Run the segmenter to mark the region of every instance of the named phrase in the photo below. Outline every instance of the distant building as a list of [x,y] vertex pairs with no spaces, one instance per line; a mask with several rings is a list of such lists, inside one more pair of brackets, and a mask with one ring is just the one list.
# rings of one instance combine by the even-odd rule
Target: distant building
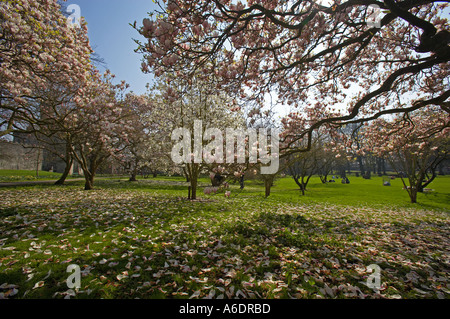
[[42,150],[36,148],[26,147],[23,144],[11,141],[0,140],[0,169],[7,170],[36,170],[37,166],[41,171],[43,160],[43,154]]
[[[43,147],[39,147],[42,143],[39,142],[33,134],[19,133],[13,133],[13,141],[0,140],[0,169],[7,170],[35,170],[38,168],[43,171],[51,171],[59,173],[63,173],[67,164],[59,157]],[[80,169],[78,163],[74,162],[72,169],[70,174],[79,173]],[[64,148],[63,144],[61,144],[62,152]]]

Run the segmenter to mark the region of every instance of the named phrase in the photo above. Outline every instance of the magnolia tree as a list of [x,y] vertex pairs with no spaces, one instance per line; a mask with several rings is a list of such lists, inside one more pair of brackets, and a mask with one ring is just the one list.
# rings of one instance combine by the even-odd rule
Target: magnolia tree
[[87,28],[85,23],[81,22],[79,27],[71,26],[61,12],[57,0],[39,0],[35,1],[21,0],[11,1],[6,0],[0,2],[0,137],[17,130],[29,129],[30,124],[35,131],[41,127],[53,125],[73,110],[68,106],[71,101],[87,83],[91,70],[90,57],[92,52],[87,35]]
[[[75,159],[79,164],[86,180],[85,187],[86,191],[92,189],[96,172],[105,161],[111,157],[115,157],[119,161],[123,160],[123,150],[129,149],[132,141],[129,136],[134,138],[137,126],[135,109],[123,102],[124,93],[128,86],[124,81],[116,85],[110,83],[114,77],[108,70],[102,77],[97,70],[92,68],[85,85],[79,88],[76,94],[72,96],[70,101],[59,104],[52,104],[46,103],[39,106],[40,111],[34,121],[27,120],[27,129],[20,129],[21,132],[30,132],[34,134],[39,142],[40,146],[58,157],[66,163],[66,169],[56,184],[63,184],[70,171]],[[49,90],[42,93],[42,97],[49,92],[54,96],[54,91]],[[41,101],[50,102],[51,98]]]
[[[303,108],[304,103],[314,105],[313,122],[307,129],[295,135],[299,139],[308,136],[307,150],[312,145],[312,132],[327,123],[337,125],[370,121],[385,114],[408,113],[429,105],[438,106],[446,112],[450,111],[448,99],[450,95],[449,84],[450,35],[448,22],[443,12],[447,4],[436,1],[407,0],[403,1],[312,1],[242,1],[219,0],[205,1],[170,0],[157,2],[161,9],[136,28],[148,41],[139,45],[139,50],[145,54],[143,69],[153,71],[158,75],[169,71],[188,80],[195,71],[212,79],[217,88],[231,93],[256,109],[263,108],[270,93],[278,103]],[[337,104],[345,105],[345,109],[332,113],[325,112]]]
[[223,164],[227,155],[224,151],[225,133],[227,128],[242,128],[245,124],[242,116],[238,110],[234,109],[232,100],[223,94],[218,92],[207,83],[199,80],[195,77],[186,81],[167,74],[160,77],[154,89],[154,95],[155,103],[164,107],[158,107],[159,116],[154,116],[153,121],[157,122],[158,133],[156,137],[160,139],[161,146],[159,150],[166,150],[170,157],[170,162],[175,166],[181,167],[190,183],[190,199],[197,199],[198,177],[202,171],[211,171],[219,165]]
[[328,177],[332,172],[337,162],[340,160],[335,157],[340,155],[334,152],[330,145],[330,141],[326,138],[322,139],[319,139],[316,143],[317,146],[315,151],[316,153],[316,172],[320,179],[323,184],[330,182]]
[[328,176],[339,161],[336,156],[341,154],[333,151],[330,145],[327,141],[327,136],[322,136],[316,132],[313,136],[312,144],[308,152],[294,153],[285,158],[289,161],[288,169],[288,173],[294,180],[299,187],[303,195],[304,195],[310,180],[313,175],[318,175],[322,183],[328,183]]
[[73,164],[73,155],[70,145],[73,133],[67,124],[68,119],[77,112],[78,107],[74,100],[79,99],[90,82],[92,70],[91,60],[92,50],[89,44],[86,23],[82,20],[77,27],[68,22],[56,0],[52,1],[1,1],[0,6],[0,62],[0,131],[0,136],[7,135],[12,131],[33,134],[39,142],[39,146],[65,162],[67,167],[56,184],[63,184]]
[[135,181],[139,170],[150,173],[154,175],[159,171],[170,173],[177,173],[177,169],[173,169],[170,156],[171,146],[171,130],[177,124],[172,121],[172,116],[168,116],[169,104],[165,104],[161,95],[155,95],[157,92],[149,92],[148,94],[140,95],[136,95],[132,93],[126,95],[124,102],[126,109],[129,114],[128,120],[132,122],[132,128],[126,133],[126,147],[122,156],[127,168],[130,172],[130,181]]
[[441,162],[448,158],[450,151],[450,140],[449,135],[450,118],[446,112],[432,108],[428,108],[413,113],[408,117],[398,117],[390,121],[386,120],[378,120],[370,126],[366,128],[365,133],[367,139],[366,150],[388,159],[392,167],[401,176],[404,187],[408,192],[412,203],[417,203],[417,193],[420,192],[432,182],[436,176],[436,169]]
[[119,84],[113,85],[111,80],[115,77],[108,71],[101,77],[96,71],[91,76],[90,85],[85,90],[81,96],[74,99],[77,105],[76,112],[67,118],[66,126],[66,130],[70,138],[69,144],[74,157],[80,165],[85,178],[85,189],[89,190],[93,188],[94,180],[97,170],[106,160],[112,156],[120,160],[123,152],[129,143],[128,138],[128,133],[133,131],[133,113],[130,112],[123,100],[128,85],[123,81]]
[[312,143],[309,148],[309,152],[303,152],[299,153],[295,150],[305,148],[308,142],[307,138],[297,139],[296,133],[304,131],[314,122],[309,119],[308,114],[311,114],[311,107],[308,112],[294,112],[282,119],[283,129],[283,143],[282,147],[283,151],[281,156],[286,159],[288,168],[287,171],[293,178],[304,196],[308,184],[312,176],[315,174],[319,175],[322,183],[327,183],[328,175],[339,161],[342,155],[339,145],[336,140],[339,136],[337,131],[325,126],[321,127],[312,134]]
[[129,114],[129,119],[133,124],[131,129],[126,134],[126,147],[123,156],[123,161],[127,170],[130,172],[130,181],[136,181],[138,171],[143,162],[145,155],[144,155],[149,141],[151,129],[149,122],[151,114],[151,105],[150,101],[146,96],[142,95],[139,96],[132,93],[126,95],[125,99],[123,102]]
[[386,170],[385,159],[376,155],[371,152],[362,152],[365,142],[364,129],[364,125],[358,124],[344,125],[338,129],[339,137],[343,145],[351,145],[352,148],[346,147],[347,155],[350,159],[347,163],[354,161],[358,164],[359,171],[362,177],[366,179],[371,179],[371,172],[378,173],[379,176],[386,175]]

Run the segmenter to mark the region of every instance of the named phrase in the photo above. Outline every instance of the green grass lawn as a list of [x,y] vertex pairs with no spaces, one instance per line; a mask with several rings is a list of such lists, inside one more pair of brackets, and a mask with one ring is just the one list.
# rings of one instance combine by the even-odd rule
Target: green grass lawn
[[[418,204],[412,204],[407,193],[403,188],[403,182],[398,178],[391,181],[391,186],[383,186],[383,177],[373,177],[369,180],[358,177],[349,177],[351,183],[347,185],[341,184],[339,179],[335,183],[321,184],[319,177],[312,177],[304,197],[292,178],[288,177],[276,179],[271,191],[271,195],[268,199],[264,198],[264,187],[262,181],[250,180],[245,182],[245,188],[242,192],[237,184],[231,184],[231,189],[234,196],[255,198],[262,199],[266,202],[295,204],[302,203],[306,204],[325,203],[337,205],[364,206],[378,207],[418,208],[450,211],[450,176],[439,176],[428,188],[434,189],[431,193],[418,193]],[[120,189],[130,189],[155,190],[168,195],[187,196],[187,184],[183,178],[177,177],[160,176],[156,178],[141,179],[136,183],[130,185],[125,179],[108,186]],[[209,185],[209,178],[200,178],[200,197],[203,197],[202,190]]]
[[[228,200],[222,193],[212,196],[203,195],[202,189],[208,185],[207,179],[200,179],[199,201],[187,201],[186,181],[176,177],[158,177],[131,183],[123,179],[98,180],[94,191],[83,191],[83,181],[75,182],[63,187],[41,186],[0,189],[0,297],[16,299],[29,298],[254,298],[449,298],[449,215],[450,177],[439,177],[430,187],[436,191],[419,196],[419,204],[412,205],[399,180],[394,180],[391,187],[382,187],[382,179],[377,177],[370,180],[350,177],[351,184],[321,184],[318,178],[313,179],[305,196],[301,196],[293,180],[285,177],[276,181],[270,198],[263,198],[264,186],[256,181],[247,181],[245,190],[240,191],[238,185],[231,185],[232,196]],[[377,292],[365,285],[370,274],[366,268],[373,264],[381,266],[381,289]],[[73,263],[81,268],[81,289],[67,288],[67,267]]]
[[39,178],[36,177],[36,171],[22,170],[0,170],[0,182],[18,182],[22,181],[45,180],[56,180],[60,178],[61,174],[52,172],[39,171]]
[[[61,177],[61,173],[43,171],[39,171],[39,177],[36,177],[36,171],[24,170],[0,170],[0,182],[17,182],[38,181],[57,180]],[[103,179],[109,179],[113,180],[122,179],[128,179],[128,176],[120,176],[108,174],[98,174],[96,178]],[[69,175],[68,179],[81,178],[82,180],[83,176],[75,175],[71,176]]]
[[372,177],[369,181],[360,177],[349,177],[351,183],[346,185],[339,182],[339,179],[335,183],[321,184],[319,177],[313,177],[305,196],[299,196],[300,192],[297,186],[291,178],[287,178],[276,181],[273,190],[273,200],[279,200],[296,202],[300,199],[304,203],[320,203],[327,202],[331,204],[358,206],[383,206],[412,208],[417,207],[428,209],[443,209],[450,210],[450,177],[440,176],[428,187],[435,191],[427,193],[422,193],[418,194],[418,204],[411,204],[407,192],[402,188],[404,187],[400,178],[391,181],[391,186],[383,186],[383,177]]

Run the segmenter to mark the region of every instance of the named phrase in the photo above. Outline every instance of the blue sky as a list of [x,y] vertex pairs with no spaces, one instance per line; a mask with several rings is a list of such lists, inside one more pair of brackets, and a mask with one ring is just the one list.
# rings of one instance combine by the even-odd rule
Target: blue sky
[[[65,5],[75,4],[79,6],[81,10],[81,15],[87,20],[90,41],[93,48],[105,61],[112,73],[116,75],[117,82],[124,80],[131,85],[130,89],[139,95],[146,92],[146,83],[152,83],[152,76],[149,74],[143,74],[140,69],[142,59],[142,55],[135,53],[134,50],[138,47],[132,38],[142,40],[138,32],[128,24],[136,21],[140,26],[144,17],[148,17],[147,13],[153,11],[156,7],[152,0],[68,0]],[[99,68],[103,72],[105,68]]]

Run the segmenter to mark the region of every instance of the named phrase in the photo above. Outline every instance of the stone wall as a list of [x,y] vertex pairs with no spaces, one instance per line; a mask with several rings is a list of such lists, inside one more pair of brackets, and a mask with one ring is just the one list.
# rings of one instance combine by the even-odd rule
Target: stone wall
[[43,156],[43,151],[35,148],[28,148],[24,147],[20,144],[3,140],[0,140],[0,169],[7,170],[36,170],[37,165],[39,165],[39,169],[42,170]]

